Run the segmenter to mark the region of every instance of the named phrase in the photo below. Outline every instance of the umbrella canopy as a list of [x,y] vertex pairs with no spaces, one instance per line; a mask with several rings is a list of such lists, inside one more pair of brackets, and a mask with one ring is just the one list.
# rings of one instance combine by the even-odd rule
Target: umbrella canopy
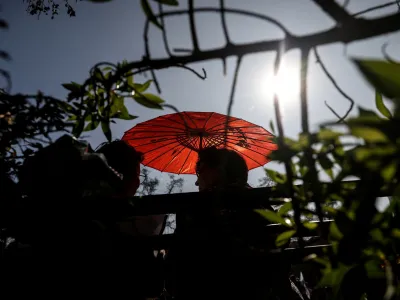
[[[272,141],[273,135],[262,127],[240,119],[212,112],[182,112],[162,116],[139,124],[126,132],[122,139],[144,154],[143,165],[165,172],[180,174],[195,174],[195,166],[198,158],[197,151],[209,147],[226,148],[237,152],[245,159],[249,170],[264,165],[271,160],[268,157],[271,152],[277,149],[277,145]],[[225,146],[225,127],[227,122],[228,126]]]

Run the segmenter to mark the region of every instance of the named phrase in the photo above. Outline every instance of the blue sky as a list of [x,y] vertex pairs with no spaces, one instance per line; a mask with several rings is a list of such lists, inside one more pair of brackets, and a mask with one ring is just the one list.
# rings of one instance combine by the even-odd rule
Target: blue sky
[[[103,4],[81,2],[76,5],[77,17],[71,18],[62,13],[53,20],[45,16],[38,19],[27,14],[22,0],[0,0],[3,17],[9,24],[10,29],[2,34],[0,48],[9,52],[14,60],[7,63],[2,62],[1,67],[10,71],[13,82],[13,92],[34,93],[39,90],[59,98],[65,98],[67,93],[60,84],[72,81],[81,82],[87,78],[90,68],[99,61],[117,62],[126,59],[130,61],[140,60],[144,53],[142,34],[145,18],[138,1],[118,0]],[[190,65],[196,69],[206,68],[208,77],[204,82],[185,70],[169,69],[157,72],[162,90],[161,97],[183,111],[211,111],[226,113],[235,61],[232,57],[228,62],[227,76],[223,75],[221,61],[213,61]],[[319,48],[321,58],[344,91],[354,98],[357,104],[370,109],[374,104],[374,91],[366,84],[350,61],[349,57],[382,57],[381,47],[384,42],[389,42],[388,50],[394,58],[400,51],[400,35],[396,33],[345,46],[338,44],[327,45]],[[245,56],[240,72],[232,115],[268,128],[270,119],[274,120],[270,77],[272,73],[274,52]],[[244,9],[266,14],[282,22],[291,33],[301,35],[319,31],[331,27],[334,22],[309,0],[225,0],[227,7]],[[346,111],[348,103],[335,89],[315,62],[315,58],[311,55],[309,70],[309,112],[312,129],[322,122],[334,119],[331,113],[324,105],[325,100],[341,113]],[[283,37],[283,33],[273,25],[246,17],[228,16],[229,33],[234,42],[241,43]],[[201,50],[224,46],[221,23],[217,14],[200,14],[196,19]],[[292,80],[288,80],[285,96],[281,99],[286,134],[296,136],[300,130],[299,101]],[[191,48],[187,17],[181,16],[166,20],[166,26],[171,48]],[[132,114],[139,115],[138,119],[131,121],[122,121],[112,126],[113,136],[119,139],[126,130],[138,123],[172,111],[149,110],[127,99],[126,103]],[[156,28],[151,28],[150,47],[153,57],[165,57],[161,34]],[[293,77],[299,73],[299,51],[291,51],[284,57],[288,72]],[[375,5],[382,4],[383,0],[351,0],[348,8],[350,12],[356,12]],[[91,132],[89,140],[94,147],[106,140],[100,131]],[[250,172],[250,183],[254,185],[263,174],[262,167]],[[194,176],[186,176],[185,191],[195,191]],[[396,11],[395,6],[365,16],[374,17]],[[198,6],[218,6],[218,0],[200,0]],[[152,174],[166,180],[166,175],[153,170]],[[271,162],[270,168],[280,168]],[[138,77],[135,81],[146,80]]]

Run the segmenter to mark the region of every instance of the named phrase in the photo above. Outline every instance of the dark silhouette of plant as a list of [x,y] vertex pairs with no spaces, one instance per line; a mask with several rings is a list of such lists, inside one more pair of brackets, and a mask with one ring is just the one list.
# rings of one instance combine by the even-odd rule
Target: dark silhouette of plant
[[[271,51],[277,52],[274,67],[277,73],[285,52],[298,48],[301,53],[301,90],[300,99],[301,132],[297,138],[291,139],[285,136],[278,96],[274,96],[276,135],[279,151],[271,155],[273,159],[282,163],[285,168],[284,174],[267,168],[266,174],[275,184],[272,188],[272,192],[280,192],[290,199],[278,211],[258,210],[261,215],[275,223],[279,223],[288,229],[278,235],[276,242],[277,247],[282,248],[288,245],[293,237],[297,237],[298,247],[304,252],[304,235],[311,231],[329,243],[319,255],[315,253],[301,258],[306,262],[314,262],[321,265],[320,286],[330,286],[335,294],[347,299],[359,299],[365,296],[369,299],[393,299],[400,294],[398,258],[400,243],[400,197],[400,133],[399,129],[400,119],[400,65],[392,61],[372,60],[354,58],[350,59],[376,91],[375,97],[377,112],[359,107],[357,117],[347,118],[355,103],[337,83],[325,66],[317,50],[319,46],[337,43],[345,44],[400,31],[400,12],[372,19],[363,18],[366,13],[399,4],[396,0],[352,14],[335,1],[323,0],[311,1],[336,23],[331,28],[300,36],[291,33],[277,20],[265,14],[227,8],[221,0],[219,8],[211,7],[195,8],[193,0],[188,0],[188,8],[163,12],[162,3],[176,6],[176,1],[159,1],[159,11],[156,15],[145,0],[140,3],[147,17],[144,31],[145,53],[141,61],[96,64],[83,84],[73,83],[63,86],[69,90],[68,102],[61,106],[72,125],[72,133],[78,137],[85,129],[89,131],[101,126],[107,138],[111,139],[109,124],[114,119],[134,119],[123,105],[124,97],[131,97],[139,103],[148,107],[161,109],[168,106],[158,96],[144,93],[152,82],[161,91],[156,75],[157,70],[175,67],[187,69],[203,80],[207,76],[190,68],[190,63],[220,59],[225,67],[227,57],[236,57],[236,63],[227,110],[229,116],[234,104],[236,86],[241,63],[248,54]],[[309,125],[307,89],[307,79],[310,53],[314,53],[324,72],[341,95],[349,101],[349,109],[342,117],[326,104],[338,119],[322,125],[317,131],[311,131]],[[244,15],[274,24],[285,34],[284,38],[240,44],[233,43],[229,36],[225,18],[226,14]],[[226,41],[225,45],[218,48],[201,50],[196,31],[195,14],[219,14]],[[184,49],[171,49],[166,34],[164,19],[181,15],[188,15],[192,45]],[[162,30],[167,57],[155,59],[151,58],[148,40],[150,23]],[[12,121],[12,106],[2,112],[2,134],[7,133]],[[392,197],[389,207],[382,212],[378,212],[375,205],[376,201],[383,194]],[[151,73],[151,81],[137,85],[131,76],[147,71]],[[18,132],[6,145],[16,145],[18,140],[26,137]],[[319,174],[324,172],[330,179],[329,183],[323,182]],[[334,221],[325,226],[326,211]],[[388,100],[395,106],[392,111],[384,104]],[[309,209],[309,203],[315,204],[315,211]],[[357,177],[357,181],[345,181],[350,177]],[[308,221],[315,216],[320,223]],[[42,95],[36,95],[36,99],[48,99]],[[5,94],[4,99],[18,96]],[[339,203],[338,207],[331,207],[330,203]],[[6,153],[10,149],[6,148],[0,153]],[[153,191],[150,183],[148,191]]]
[[171,194],[175,192],[177,190],[178,194],[180,192],[182,192],[183,185],[184,183],[184,179],[182,178],[176,178],[175,175],[171,174],[169,174],[169,181],[166,187],[166,192],[167,194]]
[[150,177],[150,171],[146,168],[142,168],[141,171],[141,175],[140,175],[142,179],[140,187],[136,194],[140,196],[153,195],[157,189],[159,185],[159,179]]
[[[65,7],[67,15],[71,17],[75,17],[76,13],[74,7],[71,5],[69,0],[22,0],[27,3],[27,12],[31,15],[37,15],[38,19],[42,14],[50,15],[52,20],[57,14],[58,16],[61,9],[60,6]],[[79,1],[75,0],[75,4]],[[102,1],[105,2],[107,1]]]

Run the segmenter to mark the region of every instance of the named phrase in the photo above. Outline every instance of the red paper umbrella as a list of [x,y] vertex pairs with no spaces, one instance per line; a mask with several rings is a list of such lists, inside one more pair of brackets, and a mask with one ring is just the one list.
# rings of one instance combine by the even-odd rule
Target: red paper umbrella
[[213,146],[220,148],[225,148],[225,127],[227,122],[226,148],[237,152],[246,160],[249,170],[264,165],[271,160],[268,157],[271,152],[277,149],[277,145],[272,142],[273,134],[261,127],[241,119],[212,112],[184,112],[161,116],[139,124],[126,132],[122,138],[138,151],[144,153],[143,165],[165,172],[180,174],[195,174],[195,167],[198,157],[197,152],[201,149]]

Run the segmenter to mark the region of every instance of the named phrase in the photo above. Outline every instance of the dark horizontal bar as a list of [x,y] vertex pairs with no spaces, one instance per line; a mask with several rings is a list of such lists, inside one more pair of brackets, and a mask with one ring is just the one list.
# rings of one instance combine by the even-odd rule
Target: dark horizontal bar
[[[174,234],[167,234],[163,235],[138,238],[134,238],[135,242],[143,243],[155,249],[168,249],[172,245],[179,242],[179,237]],[[272,224],[265,227],[265,235],[259,238],[266,241],[271,239],[275,239],[277,235],[289,229],[284,226],[277,224]],[[305,237],[312,237],[318,235],[318,232],[314,230],[310,230],[305,227],[304,234]],[[329,226],[332,221],[324,221],[321,226]],[[190,240],[195,240],[198,238],[194,235]],[[295,234],[294,237],[298,237]],[[320,223],[318,222],[312,222],[315,223]]]
[[[212,192],[196,192],[175,194],[146,196],[132,199],[135,215],[164,214],[188,211],[195,209],[200,209],[209,207],[217,199],[225,209],[231,208],[242,209],[248,209],[267,208],[271,205],[282,205],[291,199],[282,200],[290,196],[282,191],[278,191],[272,187],[265,187],[263,188],[257,188],[246,190],[231,190]],[[356,184],[359,181],[346,181],[341,184],[346,185]],[[327,188],[333,183],[323,183],[323,188]],[[355,190],[349,186],[349,193]],[[388,196],[383,193],[382,196]]]

